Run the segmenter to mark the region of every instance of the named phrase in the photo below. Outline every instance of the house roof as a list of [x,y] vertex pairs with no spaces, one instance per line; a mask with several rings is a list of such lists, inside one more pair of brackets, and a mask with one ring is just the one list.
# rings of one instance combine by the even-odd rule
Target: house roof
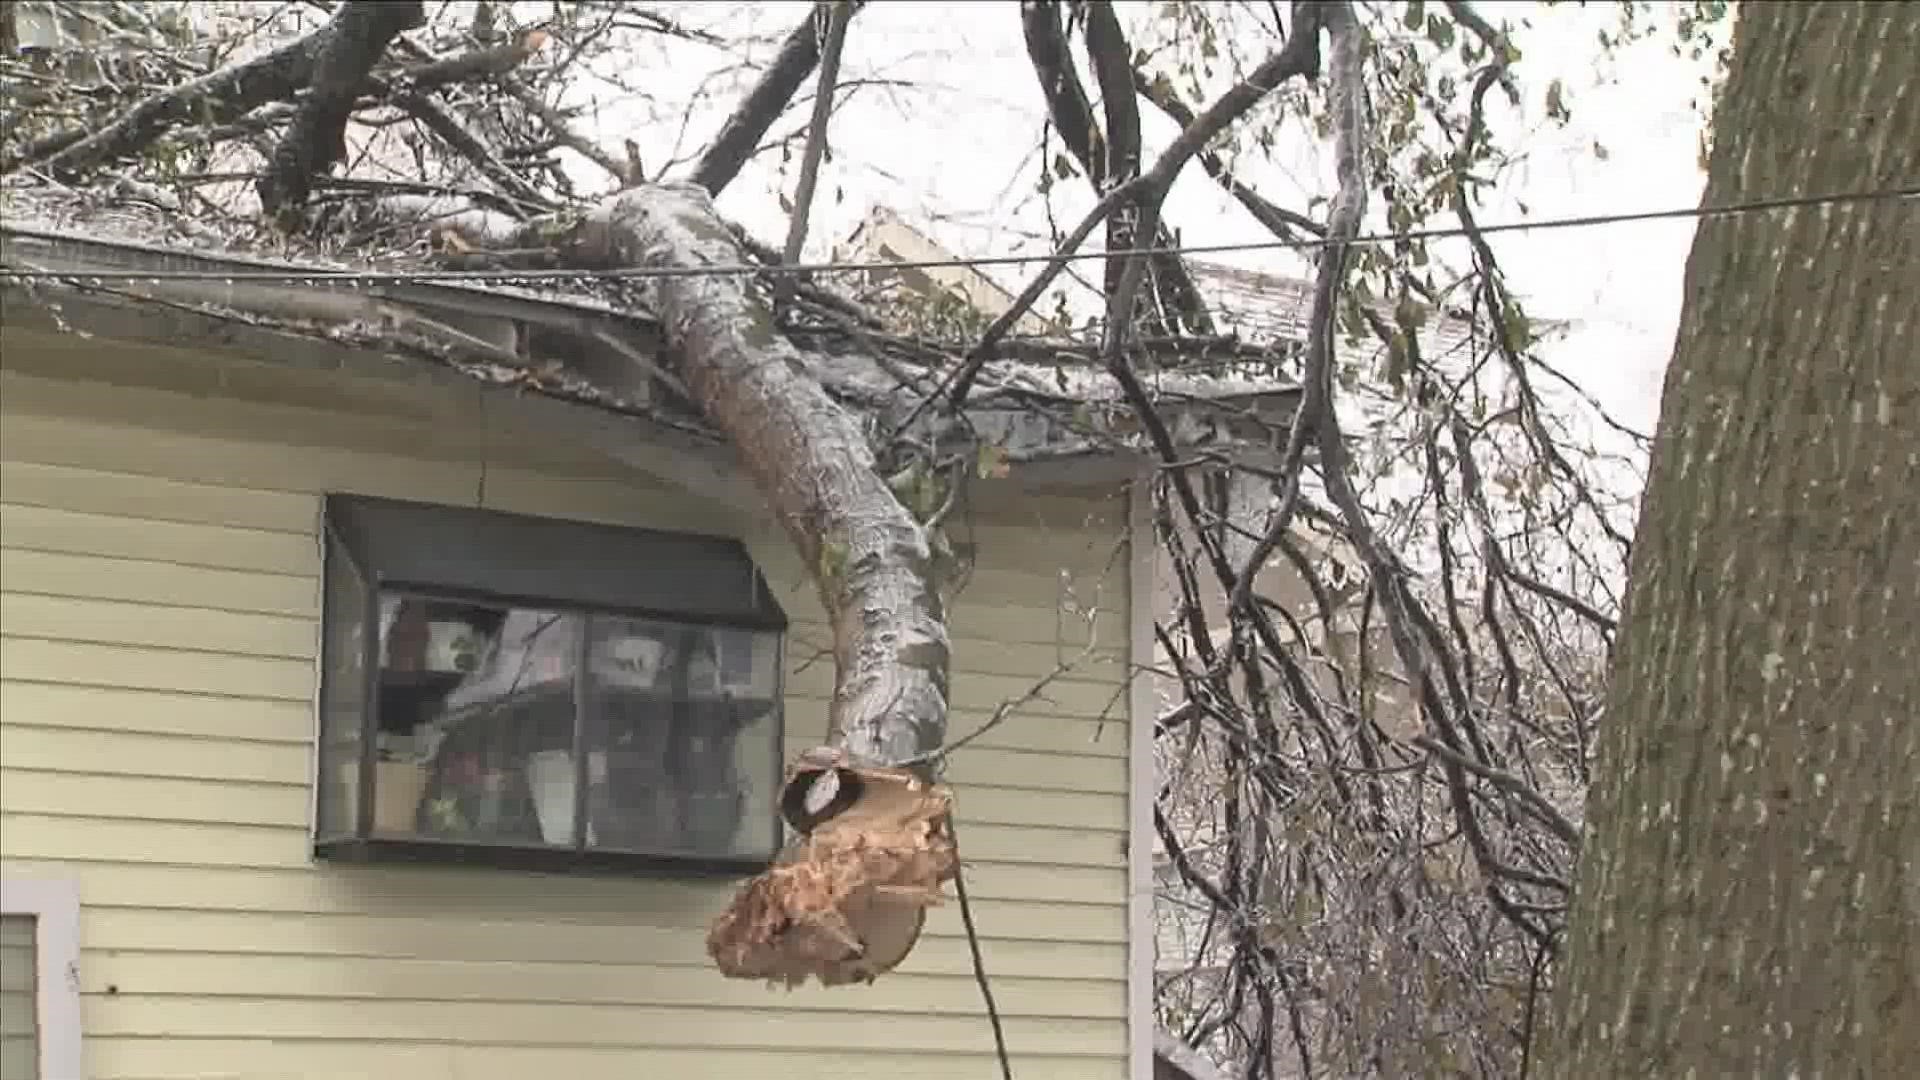
[[[285,361],[289,336],[339,352],[372,352],[416,361],[593,414],[610,439],[639,443],[664,439],[730,463],[732,452],[652,360],[665,345],[661,327],[649,312],[642,280],[597,278],[503,281],[412,278],[407,271],[445,271],[422,241],[373,253],[338,250],[260,229],[247,236],[226,235],[180,212],[167,191],[125,180],[83,190],[15,180],[0,188],[0,265],[60,277],[2,278],[10,325],[167,343],[208,340],[271,362]],[[1110,379],[1066,361],[1047,362],[1045,346],[1026,341],[986,367],[967,407],[966,427],[1004,450],[1009,463],[1025,482],[1077,486],[1132,475],[1145,453],[1145,439]],[[952,355],[927,344],[818,321],[787,326],[789,336],[816,360],[825,387],[845,404],[881,419],[914,403],[894,376],[902,369],[931,385]],[[1168,425],[1183,444],[1264,445],[1271,439],[1244,437],[1286,422],[1298,397],[1293,387],[1201,378],[1159,389]],[[300,273],[389,275],[358,281],[300,277]],[[14,302],[45,291],[59,294],[59,305]],[[895,351],[886,369],[865,354],[876,347]],[[183,276],[127,279],[144,271]]]

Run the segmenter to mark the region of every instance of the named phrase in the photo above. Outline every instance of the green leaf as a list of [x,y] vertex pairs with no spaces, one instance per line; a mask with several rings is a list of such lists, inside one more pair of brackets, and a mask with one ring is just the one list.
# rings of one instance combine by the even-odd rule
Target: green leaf
[[1426,28],[1427,38],[1442,50],[1449,49],[1454,45],[1456,38],[1455,26],[1450,20],[1436,13],[1428,18]]
[[1504,306],[1503,323],[1507,342],[1516,351],[1523,350],[1531,346],[1533,339],[1531,324],[1518,302],[1510,301]]
[[983,442],[978,449],[977,474],[981,479],[993,479],[1004,478],[1010,474],[1010,464],[1005,448]]
[[1403,15],[1403,23],[1408,29],[1419,30],[1425,18],[1424,0],[1410,0]]

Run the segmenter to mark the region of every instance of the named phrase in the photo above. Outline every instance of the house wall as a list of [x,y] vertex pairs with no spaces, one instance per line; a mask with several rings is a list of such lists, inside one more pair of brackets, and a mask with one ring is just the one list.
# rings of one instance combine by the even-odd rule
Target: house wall
[[[871,987],[784,992],[719,977],[704,957],[705,925],[726,903],[732,884],[668,879],[581,878],[471,869],[316,865],[308,841],[320,558],[316,525],[321,492],[344,491],[656,527],[727,531],[746,537],[796,622],[790,637],[789,750],[823,738],[832,665],[816,653],[828,633],[788,545],[770,528],[530,439],[458,402],[377,409],[316,408],[266,367],[161,371],[119,352],[90,366],[14,340],[0,372],[0,874],[77,880],[81,895],[82,1013],[89,1077],[386,1077],[521,1080],[526,1077],[977,1077],[995,1074],[991,1043],[956,907],[937,909],[909,962]],[[979,563],[955,607],[954,733],[963,734],[1079,650],[1088,628],[1061,607],[1097,607],[1100,650],[952,761],[960,840],[991,983],[1020,1075],[1111,1080],[1127,1075],[1126,816],[1127,753],[1125,511],[1120,502],[988,498],[958,539],[978,543]],[[389,400],[333,376],[326,400]],[[194,393],[71,379],[76,370],[122,382],[191,383]]]

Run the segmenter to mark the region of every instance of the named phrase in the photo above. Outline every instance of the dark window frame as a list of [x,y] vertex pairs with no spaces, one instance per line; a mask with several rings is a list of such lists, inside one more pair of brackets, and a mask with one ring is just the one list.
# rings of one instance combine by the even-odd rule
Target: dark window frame
[[[392,594],[582,616],[577,648],[587,651],[591,617],[651,619],[683,625],[730,629],[774,636],[772,731],[765,774],[746,778],[777,794],[781,778],[785,729],[785,614],[742,542],[729,537],[616,526],[356,495],[327,494],[322,505],[323,578],[311,841],[315,857],[331,861],[433,863],[532,871],[686,875],[751,873],[769,866],[783,835],[777,797],[768,799],[768,849],[760,853],[698,855],[590,846],[588,827],[588,697],[579,693],[589,668],[575,657],[572,731],[569,745],[575,772],[572,839],[567,846],[375,835],[382,690],[381,599]],[[344,559],[357,579],[360,635],[358,735],[349,765],[356,774],[346,832],[329,834],[328,746],[339,730],[329,728],[331,682],[339,663],[336,623],[356,616],[335,611],[336,559]],[[639,568],[663,566],[656,575]]]

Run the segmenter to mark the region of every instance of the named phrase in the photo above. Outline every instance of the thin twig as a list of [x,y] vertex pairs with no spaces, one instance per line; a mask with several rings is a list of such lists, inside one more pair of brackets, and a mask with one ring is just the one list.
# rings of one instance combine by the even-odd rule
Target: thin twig
[[[786,240],[783,261],[788,264],[798,263],[805,240],[820,166],[826,148],[828,127],[832,111],[841,55],[852,7],[848,0],[832,0],[828,14],[825,41],[820,50],[818,85]],[[783,301],[788,298],[794,279],[789,276],[777,280]]]
[[[956,855],[954,882],[963,925],[966,934],[973,971],[993,1034],[1002,1080],[1014,1080],[1002,1022],[985,966],[980,940],[964,879],[965,875]],[[951,821],[948,830],[953,831]]]

